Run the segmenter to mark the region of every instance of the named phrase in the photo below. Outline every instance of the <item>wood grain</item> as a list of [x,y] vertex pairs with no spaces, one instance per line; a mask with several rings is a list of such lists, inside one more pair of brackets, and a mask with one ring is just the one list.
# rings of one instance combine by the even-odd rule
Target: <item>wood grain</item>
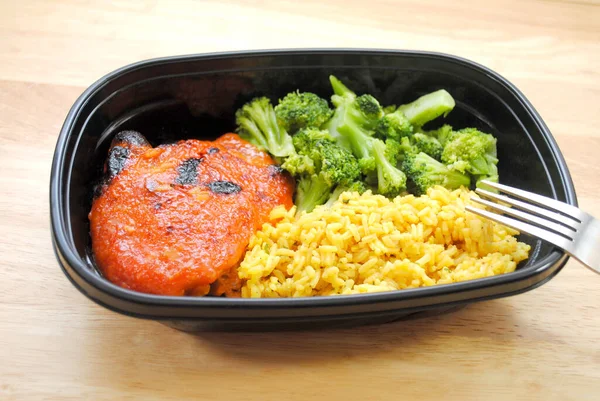
[[152,57],[224,50],[293,47],[366,47],[432,50],[460,55],[491,67],[520,87],[542,115],[556,137],[570,167],[582,207],[600,217],[600,129],[600,2],[593,0],[553,1],[527,0],[451,1],[387,0],[355,1],[115,1],[0,1],[0,327],[0,400],[198,400],[373,400],[396,399],[427,400],[597,400],[600,393],[600,278],[573,261],[550,283],[520,296],[476,304],[448,316],[356,329],[299,333],[186,335],[156,323],[119,316],[92,303],[74,289],[57,266],[50,244],[48,205],[48,179],[54,145],[66,113],[82,90],[102,75],[125,64]]

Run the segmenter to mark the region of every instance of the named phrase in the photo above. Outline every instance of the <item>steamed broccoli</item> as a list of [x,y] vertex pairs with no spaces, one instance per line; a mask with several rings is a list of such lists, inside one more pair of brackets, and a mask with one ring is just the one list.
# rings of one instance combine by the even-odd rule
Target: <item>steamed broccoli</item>
[[351,185],[360,178],[360,169],[356,159],[351,152],[339,146],[329,135],[327,131],[322,131],[315,128],[308,128],[298,132],[294,137],[293,141],[296,151],[285,160],[282,167],[288,171],[298,179],[295,202],[298,213],[313,210],[315,206],[325,203],[332,195],[332,190],[337,186],[347,187]]
[[484,133],[474,128],[468,128],[457,131],[454,131],[448,136],[440,159],[452,169],[460,172],[464,172],[472,174],[478,182],[484,179],[488,179],[492,181],[498,181],[496,138],[489,134]]
[[347,110],[358,123],[359,121],[362,127],[368,130],[374,129],[378,121],[384,114],[383,110],[377,99],[371,95],[367,94],[364,94],[357,97],[354,102],[354,106],[347,109]]
[[403,137],[400,141],[388,140],[385,142],[391,145],[388,146],[393,146],[395,152],[389,152],[396,156],[396,160],[400,165],[408,154],[415,154],[420,152],[414,144],[409,137]]
[[435,137],[431,136],[421,133],[416,133],[409,139],[414,146],[419,152],[423,152],[432,157],[438,160],[440,160],[443,149],[441,144]]
[[388,138],[396,140],[400,140],[401,138],[411,136],[413,133],[414,128],[406,116],[401,112],[396,111],[385,115],[379,120],[375,129],[377,136],[383,139]]
[[315,174],[311,175],[303,175],[297,178],[296,193],[295,197],[296,213],[299,214],[304,211],[310,212],[317,206],[326,202],[331,193],[332,185],[320,174]]
[[384,114],[390,114],[394,112],[397,108],[397,106],[395,105],[390,105],[383,107]]
[[308,128],[299,131],[296,135],[294,135],[292,140],[296,151],[304,152],[308,152],[318,142],[324,140],[330,142],[335,142],[335,139],[331,136],[327,130],[321,130],[317,128]]
[[455,189],[462,186],[469,187],[470,183],[470,177],[466,174],[450,169],[445,165],[426,154],[422,152],[407,154],[403,162],[402,167],[408,177],[414,185],[416,194],[419,195],[426,193],[428,188],[436,185],[440,185],[450,189]]
[[397,141],[392,139],[385,140],[385,151],[384,153],[387,159],[392,163],[396,164],[402,160],[404,153],[410,148],[411,150],[414,146],[410,145],[406,148],[406,145],[404,142],[404,137],[401,141]]
[[441,89],[424,95],[410,103],[402,105],[397,108],[396,113],[403,113],[411,124],[415,126],[422,126],[426,123],[442,115],[446,116],[455,106],[455,102],[452,96],[445,90]]
[[446,116],[455,106],[455,101],[447,91],[439,90],[422,96],[410,103],[398,106],[390,105],[383,108],[377,99],[369,94],[358,95],[334,76],[330,76],[333,111],[326,100],[313,93],[296,91],[289,93],[274,107],[267,97],[254,98],[236,112],[237,131],[241,137],[268,152],[296,179],[295,202],[298,212],[311,211],[315,206],[326,203],[331,206],[345,190],[361,192],[368,190],[391,198],[409,191],[418,195],[423,194],[430,186],[439,185],[452,189],[463,186],[469,187],[472,181],[478,187],[483,186],[482,180],[498,181],[496,138],[471,127],[456,131],[448,124],[433,130],[423,130],[425,124],[441,116]]
[[452,134],[453,130],[452,126],[446,124],[435,130],[424,131],[422,132],[429,136],[437,139],[439,143],[443,146],[445,145],[447,140],[451,134]]
[[375,129],[377,136],[383,139],[388,138],[399,140],[404,137],[412,136],[414,131],[426,123],[442,115],[447,115],[454,108],[455,104],[454,100],[450,94],[444,90],[438,90],[438,91],[427,94],[410,103],[399,106],[392,112],[386,112],[384,116],[379,120]]
[[327,101],[313,93],[296,91],[288,94],[284,97],[274,109],[278,120],[282,127],[292,134],[303,128],[313,127],[317,128],[321,126],[330,119],[333,114],[333,110],[331,110]]
[[389,160],[385,153],[396,153],[393,149],[386,151],[393,143],[387,145],[381,140],[373,137],[373,130],[379,120],[383,115],[383,111],[378,101],[372,95],[364,95],[358,96],[332,75],[330,78],[334,93],[332,97],[332,102],[336,107],[333,117],[328,127],[333,136],[337,137],[339,143],[349,148],[358,160],[362,172],[367,175],[377,174],[377,193],[392,197],[397,195],[405,190],[406,180],[406,175],[395,167],[396,160]]
[[405,191],[407,178],[404,172],[396,168],[396,163],[391,161],[386,157],[386,153],[389,153],[389,144],[388,146],[380,140],[374,138],[372,145],[374,155],[377,168],[377,184],[378,192],[389,197],[396,197]]
[[443,149],[442,145],[433,137],[420,133],[416,133],[409,137],[403,137],[398,141],[390,139],[386,139],[386,154],[389,160],[401,163],[407,154],[415,154],[421,152],[423,152],[439,161]]
[[370,131],[374,128],[378,121],[384,114],[380,104],[373,96],[369,95],[358,96],[334,76],[330,76],[330,80],[334,93],[330,99],[335,107],[334,113],[331,119],[326,123],[325,128],[329,130],[330,134],[337,139],[338,143],[346,148],[350,149],[351,145],[339,132],[339,127],[350,121],[369,132],[368,135],[373,135]]
[[329,135],[327,131],[323,131],[313,128],[300,130],[296,135],[291,138],[295,149],[294,153],[286,157],[281,167],[294,176],[299,176],[303,174],[313,175],[320,169],[320,159],[314,160],[314,156],[312,153],[317,143],[322,141],[331,142],[335,141]]
[[269,99],[264,96],[259,98],[255,98],[237,110],[236,117],[237,131],[241,138],[247,140],[253,144],[277,157],[284,157],[293,153],[294,149],[291,136],[278,123],[274,109]]
[[316,168],[313,160],[309,156],[295,152],[293,154],[285,158],[284,162],[281,165],[282,168],[287,171],[293,176],[299,176],[303,174],[311,175],[315,173]]

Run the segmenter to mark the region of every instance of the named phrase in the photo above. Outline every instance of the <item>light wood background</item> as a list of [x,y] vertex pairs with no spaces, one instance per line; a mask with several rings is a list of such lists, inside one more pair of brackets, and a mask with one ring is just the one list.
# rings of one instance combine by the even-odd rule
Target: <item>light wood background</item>
[[477,304],[447,316],[357,329],[298,333],[188,335],[152,322],[120,316],[91,303],[69,283],[57,265],[51,247],[48,210],[48,183],[51,159],[59,130],[70,106],[85,87],[104,74],[131,62],[158,56],[240,49],[296,47],[366,47],[435,50],[463,56],[495,69],[522,89],[554,132],[572,172],[582,207],[600,217],[600,3],[596,0],[394,1],[390,0],[228,1],[66,1],[0,0],[0,400],[351,400],[600,400],[600,277],[572,261],[552,282],[524,295]]

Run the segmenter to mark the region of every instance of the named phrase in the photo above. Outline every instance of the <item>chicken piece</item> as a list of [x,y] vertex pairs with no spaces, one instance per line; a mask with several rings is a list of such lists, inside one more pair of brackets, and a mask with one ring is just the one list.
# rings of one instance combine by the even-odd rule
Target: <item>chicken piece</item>
[[276,165],[269,155],[233,134],[226,134],[215,141],[188,140],[152,148],[140,133],[127,131],[116,136],[111,146],[105,170],[108,177],[94,201],[89,215],[92,247],[97,265],[107,279],[122,287],[146,293],[166,295],[235,295],[240,283],[234,270],[244,255],[250,237],[267,221],[270,210],[279,205],[291,208],[294,188],[294,181]]

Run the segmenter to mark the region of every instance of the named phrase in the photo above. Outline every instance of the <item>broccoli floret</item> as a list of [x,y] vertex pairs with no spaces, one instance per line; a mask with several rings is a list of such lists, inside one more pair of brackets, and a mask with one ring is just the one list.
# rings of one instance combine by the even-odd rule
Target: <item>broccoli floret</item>
[[405,149],[401,142],[391,139],[387,139],[385,142],[385,156],[391,163],[396,164],[402,159]]
[[416,154],[412,153],[406,156],[402,164],[402,168],[415,187],[415,192],[419,195],[426,193],[427,189],[436,185],[440,185],[452,190],[463,186],[468,188],[470,184],[470,177],[466,174],[450,169],[445,165],[422,152]]
[[376,170],[377,166],[376,162],[374,157],[370,156],[368,156],[358,160],[360,169],[363,174],[368,175],[372,173]]
[[402,163],[405,158],[407,154],[415,154],[420,152],[414,144],[409,137],[403,137],[398,143],[397,150],[398,150],[396,154],[398,163]]
[[[384,142],[378,139],[373,139],[371,143],[373,156],[367,159],[362,159],[358,162],[365,176],[365,183],[376,193],[392,198],[406,191],[406,175],[397,167],[404,158],[405,147],[400,142],[388,139]],[[411,152],[413,148],[411,145]]]
[[498,161],[497,157],[496,140],[492,135],[484,133],[474,128],[467,128],[458,131],[452,132],[447,138],[441,157],[441,161],[448,165],[452,169],[462,172],[467,172],[477,177],[478,181],[488,178],[497,179],[498,174],[497,165]]
[[396,113],[402,113],[413,126],[421,126],[430,121],[442,115],[446,116],[455,106],[455,102],[451,95],[444,89],[429,93],[421,97],[410,103],[399,106],[395,112]]
[[320,171],[323,163],[330,163],[330,160],[345,162],[347,158],[352,158],[348,162],[353,167],[357,166],[357,162],[350,152],[340,147],[335,143],[335,139],[330,136],[328,130],[320,130],[317,128],[306,128],[299,131],[292,139],[295,150],[295,152],[286,158],[281,167],[295,176],[306,173],[313,174]]
[[309,128],[299,131],[293,138],[296,152],[287,158],[282,167],[298,179],[295,201],[298,213],[304,211],[311,212],[315,206],[325,203],[331,195],[331,190],[337,186],[347,186],[360,179],[360,170],[358,162],[350,151],[338,145],[328,132],[319,130],[315,128]]
[[383,139],[388,138],[399,140],[404,137],[410,137],[419,127],[443,114],[446,115],[453,109],[455,104],[453,99],[449,93],[444,90],[441,90],[425,95],[410,103],[399,106],[396,110],[390,113],[386,113],[378,122],[375,130],[378,137]]
[[439,161],[443,148],[440,143],[433,137],[420,133],[415,133],[413,136],[401,138],[399,142],[391,139],[386,140],[387,151],[388,159],[392,161],[394,160],[398,163],[402,162],[407,154],[415,154],[421,152],[423,152],[436,159]]
[[422,132],[430,136],[436,138],[441,145],[444,146],[447,140],[452,133],[453,129],[450,125],[446,124],[435,130],[424,131]]
[[343,124],[338,127],[338,131],[344,143],[348,143],[350,148],[354,155],[359,161],[361,169],[364,174],[368,174],[376,169],[377,165],[374,155],[373,147],[373,143],[380,140],[372,137],[362,128],[359,126],[351,119],[346,119],[344,124]]
[[265,97],[260,97],[252,100],[237,110],[236,117],[237,131],[241,138],[247,140],[262,149],[277,157],[284,157],[294,153],[294,147],[292,141],[292,137],[278,124],[275,112],[269,99]]
[[[352,150],[358,160],[373,158],[369,149],[362,147],[362,144],[366,141],[370,143],[367,138],[371,137],[373,133],[369,131],[368,127],[374,127],[383,113],[381,107],[375,98],[367,95],[362,97],[362,100],[357,101],[358,96],[334,76],[330,76],[330,80],[334,93],[331,100],[336,107],[332,118],[326,126],[332,136],[343,146]],[[365,160],[361,163],[372,168],[365,167],[366,171],[375,169],[374,161]],[[350,134],[340,132],[342,131],[351,131]],[[380,112],[376,112],[379,107]]]
[[332,186],[319,174],[314,174],[312,175],[301,175],[297,181],[295,199],[296,210],[297,215],[304,211],[308,212],[312,211],[315,207],[324,203],[327,201],[331,193]]
[[305,155],[296,153],[286,157],[281,167],[287,171],[292,175],[297,176],[304,174],[308,174],[310,175],[315,173],[315,166],[313,160],[309,157]]
[[364,95],[357,97],[355,93],[345,87],[337,78],[330,76],[331,81],[334,92],[332,103],[336,106],[334,117],[330,120],[329,129],[332,134],[343,146],[347,146],[358,160],[361,171],[366,175],[370,176],[377,175],[377,193],[392,197],[397,195],[405,190],[406,178],[405,174],[395,167],[398,150],[396,150],[397,142],[390,142],[387,146],[382,140],[374,138],[372,130],[383,115],[383,111],[378,101],[372,95]]
[[330,207],[338,200],[340,195],[345,192],[357,192],[362,195],[367,189],[366,185],[361,181],[355,181],[350,184],[346,185],[338,185],[335,189],[331,194],[328,201],[324,204],[329,207]]
[[313,93],[296,91],[288,94],[284,97],[274,109],[278,120],[282,127],[292,134],[303,128],[312,127],[318,128],[330,119],[333,114],[333,110],[331,110],[326,100]]
[[[367,159],[360,159],[361,170],[365,175],[365,183],[372,187],[373,192],[383,194],[390,197],[396,196],[396,190],[390,189],[386,190],[383,188],[390,188],[390,186],[384,184],[385,180],[380,180],[378,175],[386,171],[391,171],[391,177],[400,177],[400,182],[407,180],[401,178],[404,173],[397,168],[399,164],[403,159],[406,152],[417,150],[410,143],[408,146],[402,141],[408,138],[402,138],[401,143],[392,139],[387,139],[384,145],[383,154],[388,161],[377,162],[377,158],[374,156]],[[380,150],[383,142],[378,140],[372,144]],[[403,187],[398,189],[399,192],[403,192],[405,188]],[[390,166],[395,167],[390,169]]]
[[347,110],[353,114],[357,121],[361,123],[363,127],[370,130],[374,129],[380,118],[382,118],[384,114],[383,109],[376,98],[368,94],[363,94],[365,95],[358,96],[352,106]]
[[351,144],[341,134],[338,129],[349,121],[365,130],[366,135],[373,136],[372,131],[383,114],[383,110],[377,99],[370,95],[366,95],[358,96],[334,76],[330,76],[330,80],[334,93],[330,99],[335,107],[334,113],[332,117],[325,126],[333,137],[336,138],[339,144],[349,149],[351,148]]
[[361,173],[357,160],[352,153],[341,147],[335,143],[327,141],[318,141],[310,152],[306,153],[314,162],[318,169],[320,169],[320,174],[325,177],[327,181],[333,185],[350,183],[358,179]]
[[389,139],[399,140],[404,137],[412,136],[413,132],[413,127],[406,116],[400,112],[394,112],[389,114],[384,115],[378,122],[375,129],[376,135],[382,139],[391,138]]
[[294,135],[292,139],[296,151],[300,152],[304,152],[308,151],[319,141],[324,140],[330,142],[335,142],[335,139],[331,136],[327,130],[322,130],[315,128],[309,128],[301,130]]
[[378,193],[392,198],[397,196],[404,192],[406,188],[406,182],[407,178],[404,172],[396,168],[395,163],[390,162],[386,154],[387,147],[385,143],[377,139],[373,139],[372,147],[377,168],[377,185]]
[[443,150],[443,147],[438,140],[434,137],[421,133],[415,133],[410,139],[418,151],[423,152],[432,157],[439,161]]
[[389,105],[384,107],[383,106],[383,110],[384,114],[390,114],[394,112],[397,108],[397,106],[395,105]]

